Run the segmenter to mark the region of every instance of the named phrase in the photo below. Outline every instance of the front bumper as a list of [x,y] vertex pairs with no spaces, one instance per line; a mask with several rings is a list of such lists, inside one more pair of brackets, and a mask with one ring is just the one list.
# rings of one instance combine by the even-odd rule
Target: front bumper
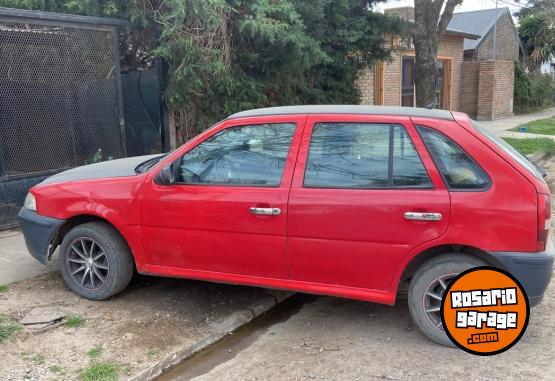
[[545,251],[536,253],[510,252],[490,252],[500,263],[502,268],[514,276],[522,285],[526,292],[531,306],[535,306],[541,302],[545,291],[550,282],[553,272],[554,257],[555,253],[552,242],[549,241]]
[[27,248],[30,254],[41,263],[46,264],[49,258],[51,243],[61,226],[66,221],[49,217],[38,215],[36,212],[23,208],[19,211],[19,219],[20,227],[24,235]]

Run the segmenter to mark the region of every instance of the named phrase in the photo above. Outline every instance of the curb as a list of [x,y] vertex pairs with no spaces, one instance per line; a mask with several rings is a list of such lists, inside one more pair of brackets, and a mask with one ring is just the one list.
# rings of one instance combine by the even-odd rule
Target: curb
[[291,297],[295,293],[291,292],[272,291],[269,295],[261,299],[256,300],[253,304],[245,309],[238,310],[227,317],[217,322],[214,331],[193,344],[189,344],[177,349],[151,367],[128,379],[130,381],[150,381],[161,375],[180,362],[189,358],[213,344],[265,313],[272,309],[279,304]]

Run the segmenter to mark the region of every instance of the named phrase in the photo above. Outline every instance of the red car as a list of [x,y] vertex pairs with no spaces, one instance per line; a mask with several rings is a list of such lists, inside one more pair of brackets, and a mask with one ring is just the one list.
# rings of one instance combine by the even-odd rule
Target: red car
[[523,284],[532,305],[539,303],[551,278],[554,255],[548,240],[551,213],[550,192],[538,169],[510,146],[481,128],[464,114],[428,109],[355,106],[296,106],[253,110],[234,114],[168,155],[128,158],[79,167],[53,176],[31,189],[19,217],[30,253],[45,264],[59,245],[61,272],[70,289],[88,299],[103,300],[125,289],[135,269],[140,273],[284,289],[356,299],[394,305],[400,290],[408,288],[408,301],[413,318],[422,331],[437,343],[450,344],[441,324],[439,303],[448,281],[465,269],[485,264],[499,267],[513,274]]

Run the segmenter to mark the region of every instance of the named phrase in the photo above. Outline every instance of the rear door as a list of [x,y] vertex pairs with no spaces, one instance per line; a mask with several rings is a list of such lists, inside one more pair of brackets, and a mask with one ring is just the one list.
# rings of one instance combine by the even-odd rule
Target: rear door
[[292,279],[297,280],[382,290],[388,290],[394,273],[400,261],[411,249],[444,233],[449,223],[450,211],[449,195],[427,152],[408,117],[345,115],[313,115],[308,118],[294,174],[289,203],[288,236],[288,253]]

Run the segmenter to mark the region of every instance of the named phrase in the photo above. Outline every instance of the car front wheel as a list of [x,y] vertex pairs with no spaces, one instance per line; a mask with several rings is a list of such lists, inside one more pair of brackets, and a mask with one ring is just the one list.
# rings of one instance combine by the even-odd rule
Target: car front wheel
[[411,315],[415,323],[425,335],[433,341],[442,345],[454,347],[454,345],[445,332],[441,318],[441,302],[446,289],[450,282],[459,274],[469,269],[476,267],[485,265],[485,263],[479,259],[474,257],[454,253],[436,257],[423,264],[414,275],[409,287],[408,302]]
[[60,264],[62,276],[70,289],[77,294],[87,299],[94,300],[104,300],[124,290],[128,285],[133,275],[133,260],[130,250],[121,235],[109,224],[102,222],[90,222],[73,228],[64,237],[60,250]]

